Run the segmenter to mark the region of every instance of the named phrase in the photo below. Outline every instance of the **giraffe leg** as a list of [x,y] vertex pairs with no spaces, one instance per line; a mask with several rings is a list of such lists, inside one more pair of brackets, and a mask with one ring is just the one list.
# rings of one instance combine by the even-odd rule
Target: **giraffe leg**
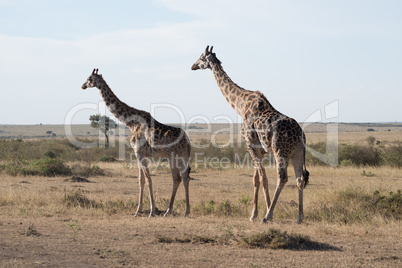
[[183,167],[181,170],[181,174],[183,179],[183,183],[185,188],[186,208],[185,215],[183,216],[187,217],[190,213],[190,209],[189,192],[189,179],[190,181],[189,174],[189,168],[187,164],[186,163],[186,167]]
[[173,180],[173,188],[170,200],[169,207],[164,215],[165,218],[171,211],[172,211],[176,194],[178,187],[181,181],[180,174],[178,168],[173,165],[172,161],[169,161],[172,163],[170,163]]
[[267,211],[269,210],[271,202],[270,201],[268,185],[268,180],[266,174],[265,169],[261,163],[259,170],[259,175],[260,181],[263,186],[264,195],[265,199],[266,207],[267,207]]
[[297,221],[298,225],[299,224],[303,221],[304,217],[303,208],[303,196],[304,182],[302,177],[303,165],[303,159],[299,158],[293,158],[292,160],[294,167],[296,177],[296,181],[298,189],[299,205],[299,213]]
[[297,224],[303,223],[301,222],[304,220],[303,205],[303,188],[298,188],[299,198],[299,213],[297,221]]
[[258,168],[259,167],[255,167],[253,179],[254,191],[253,209],[252,212],[250,219],[251,223],[258,215],[258,193],[260,184]]
[[149,218],[154,216],[155,210],[155,206],[153,194],[152,184],[152,180],[149,172],[148,167],[145,167],[144,172],[146,176],[148,184],[149,189],[150,207],[150,211]]
[[155,205],[153,195],[152,185],[152,181],[148,168],[147,160],[141,156],[137,156],[139,157],[139,163],[141,167],[141,169],[145,176],[147,180],[149,190],[150,206],[150,212],[149,217],[155,216],[154,215],[155,209]]
[[145,181],[145,176],[140,165],[138,165],[139,171],[139,201],[138,205],[137,210],[134,216],[137,217],[142,211],[143,197],[143,193]]
[[278,200],[280,194],[283,188],[288,180],[287,169],[288,160],[284,158],[278,159],[277,157],[277,174],[278,172],[277,186],[274,195],[272,203],[268,210],[266,215],[263,219],[261,223],[264,223],[268,221],[272,221],[274,208]]

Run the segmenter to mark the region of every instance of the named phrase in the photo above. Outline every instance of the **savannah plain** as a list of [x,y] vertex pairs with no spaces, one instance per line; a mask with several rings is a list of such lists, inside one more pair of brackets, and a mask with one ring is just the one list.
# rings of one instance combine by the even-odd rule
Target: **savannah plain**
[[[402,187],[401,160],[402,124],[390,124],[339,124],[337,137],[327,133],[327,124],[313,124],[305,127],[308,145],[319,150],[329,139],[338,141],[340,166],[333,167],[320,163],[310,155],[307,164],[310,175],[310,182],[304,192],[304,223],[297,225],[297,191],[293,168],[289,167],[289,180],[281,194],[275,209],[273,221],[260,225],[265,212],[262,190],[259,195],[259,215],[255,222],[250,222],[253,190],[252,180],[253,170],[252,164],[232,165],[233,153],[245,156],[244,142],[240,139],[237,128],[215,132],[225,127],[216,125],[204,132],[207,126],[197,125],[190,129],[190,138],[195,145],[209,145],[204,149],[193,148],[206,162],[191,163],[190,200],[191,212],[189,217],[184,218],[184,187],[180,185],[172,214],[166,218],[162,216],[168,205],[172,187],[171,171],[162,162],[151,168],[154,194],[159,215],[148,219],[149,207],[146,184],[144,210],[140,217],[133,217],[138,203],[138,171],[134,161],[130,161],[130,150],[125,146],[124,160],[119,160],[119,146],[108,148],[76,148],[66,139],[64,126],[39,125],[35,126],[0,126],[0,267],[244,267],[402,267],[402,202],[401,191]],[[72,134],[85,144],[99,140],[97,130],[86,126],[72,126]],[[267,163],[267,173],[271,199],[276,186],[276,172],[272,164]],[[356,163],[352,153],[361,149],[361,159],[373,153],[378,162]],[[40,173],[50,163],[60,165],[58,170],[66,168],[64,174]],[[211,158],[216,156],[220,159],[226,157],[229,162],[211,165]],[[211,142],[229,145],[221,149],[210,146]],[[231,146],[237,149],[228,150]]]

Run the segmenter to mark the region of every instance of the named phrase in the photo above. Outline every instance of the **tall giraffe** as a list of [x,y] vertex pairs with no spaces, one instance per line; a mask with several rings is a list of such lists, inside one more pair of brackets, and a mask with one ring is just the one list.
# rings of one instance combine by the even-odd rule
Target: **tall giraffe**
[[[191,70],[206,69],[211,69],[219,87],[222,93],[233,109],[242,117],[243,121],[241,133],[246,142],[248,150],[253,159],[255,169],[253,178],[254,192],[253,210],[249,221],[253,221],[258,215],[258,191],[261,183],[264,191],[267,213],[261,222],[272,221],[274,209],[280,194],[288,179],[287,168],[290,160],[292,160],[294,167],[299,196],[299,212],[297,223],[301,223],[304,219],[303,208],[303,188],[305,188],[308,182],[309,174],[305,166],[305,137],[304,133],[299,125],[295,120],[284,115],[275,109],[261,92],[257,91],[250,91],[242,88],[233,82],[223,69],[220,61],[212,51],[213,47],[207,47],[201,56],[192,66]],[[264,154],[270,151],[273,152],[276,161],[277,169],[277,184],[272,203],[270,203],[268,188],[268,181],[262,161]]]
[[189,175],[190,171],[189,162],[191,147],[189,139],[185,132],[182,129],[165,125],[157,121],[147,112],[135,109],[120,101],[107,84],[100,73],[98,75],[98,69],[94,69],[92,73],[88,78],[86,82],[82,85],[82,89],[95,87],[99,89],[101,95],[111,113],[129,128],[132,133],[132,137],[130,143],[135,153],[139,170],[139,184],[140,188],[139,197],[139,202],[135,216],[139,215],[142,210],[143,193],[146,176],[149,188],[150,208],[149,218],[153,216],[155,212],[155,207],[153,195],[151,175],[148,169],[148,158],[165,157],[168,159],[173,179],[173,189],[170,200],[169,207],[164,215],[167,216],[172,210],[173,205],[178,186],[182,179],[185,188],[186,204],[185,217],[190,213],[189,194]]

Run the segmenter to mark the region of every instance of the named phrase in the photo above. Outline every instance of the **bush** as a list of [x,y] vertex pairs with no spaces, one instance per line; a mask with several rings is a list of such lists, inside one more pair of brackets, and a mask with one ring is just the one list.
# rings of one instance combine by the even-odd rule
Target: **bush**
[[58,175],[67,176],[72,174],[71,169],[67,166],[65,166],[63,162],[59,159],[46,158],[42,158],[37,161],[32,163],[33,166],[35,171],[36,169],[38,174],[35,175],[48,176],[54,176]]
[[362,145],[354,144],[352,145],[344,145],[340,148],[339,153],[339,162],[345,164],[345,163],[354,165],[359,166],[379,166],[382,161],[380,151],[379,149],[372,145]]
[[399,145],[392,145],[388,147],[385,148],[381,155],[383,162],[388,165],[396,167],[402,167],[402,148],[401,144],[397,144]]
[[56,153],[52,151],[48,150],[50,151],[46,151],[43,155],[48,158],[53,159],[57,157]]
[[22,175],[29,175],[46,176],[48,177],[60,175],[65,176],[71,175],[71,169],[67,166],[59,159],[53,159],[45,157],[40,159],[36,161],[15,161],[6,165],[5,169],[8,174],[13,176]]

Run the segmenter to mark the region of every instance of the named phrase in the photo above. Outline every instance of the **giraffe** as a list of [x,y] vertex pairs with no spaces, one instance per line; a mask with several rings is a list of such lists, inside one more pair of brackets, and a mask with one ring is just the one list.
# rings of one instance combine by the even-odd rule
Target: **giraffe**
[[154,216],[155,210],[151,176],[148,167],[148,158],[163,157],[167,158],[170,166],[173,179],[173,188],[168,209],[164,215],[165,217],[172,212],[175,197],[178,187],[182,180],[185,188],[186,205],[185,218],[190,213],[189,194],[189,177],[190,171],[189,162],[191,147],[189,139],[185,132],[182,129],[162,124],[156,120],[147,112],[133,108],[118,99],[104,80],[101,74],[98,74],[98,69],[94,69],[92,73],[88,78],[86,82],[82,85],[82,89],[90,88],[94,87],[98,88],[102,97],[112,114],[128,127],[132,133],[130,143],[135,153],[136,158],[139,171],[139,201],[135,216],[142,212],[142,205],[145,179],[146,177],[149,189],[150,207],[150,212],[149,217]]
[[[303,190],[308,183],[309,173],[306,169],[305,162],[305,136],[303,131],[299,125],[295,120],[284,115],[275,109],[261,92],[247,90],[234,83],[223,69],[220,61],[212,51],[213,47],[207,46],[204,53],[200,57],[191,67],[192,70],[205,69],[211,69],[219,87],[223,95],[235,111],[242,117],[243,121],[241,132],[242,137],[245,139],[248,150],[254,162],[254,173],[253,177],[254,193],[253,208],[250,221],[253,221],[258,215],[258,193],[260,185],[262,183],[267,212],[261,223],[272,221],[274,209],[280,194],[288,179],[287,168],[290,160],[292,160],[296,176],[299,200],[299,214],[297,219],[297,223],[301,223],[304,219],[303,208]],[[277,175],[277,184],[273,199],[271,204],[269,196],[268,185],[268,181],[262,161],[264,155],[270,151],[272,151],[276,161]]]

